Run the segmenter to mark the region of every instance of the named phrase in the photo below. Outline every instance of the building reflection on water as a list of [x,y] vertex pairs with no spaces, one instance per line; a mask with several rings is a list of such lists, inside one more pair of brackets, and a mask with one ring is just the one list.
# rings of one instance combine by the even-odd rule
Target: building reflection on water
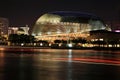
[[[105,54],[117,54],[117,56],[117,57],[120,56],[116,53],[120,53],[118,52],[97,51],[89,50],[70,50],[64,49],[66,50],[48,49],[40,49],[39,52],[9,52],[1,51],[0,54],[0,80],[120,80],[120,68],[118,64],[103,63],[95,62],[97,63],[89,62],[85,61],[75,60],[76,58],[80,58],[84,56],[84,58],[88,58],[92,57],[92,55],[88,56],[90,54],[88,53],[93,54],[99,56],[101,56],[100,54],[102,54],[103,57],[100,58],[98,57],[98,59],[104,59],[106,55]],[[116,57],[112,57],[113,59],[116,58]],[[87,57],[85,57],[86,55]],[[109,57],[108,55],[107,57]]]

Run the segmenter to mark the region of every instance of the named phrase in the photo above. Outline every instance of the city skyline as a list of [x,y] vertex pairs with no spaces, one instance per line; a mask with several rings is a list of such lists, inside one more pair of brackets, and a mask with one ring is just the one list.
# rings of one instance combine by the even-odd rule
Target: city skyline
[[4,17],[9,19],[10,23],[10,26],[23,26],[27,24],[30,26],[33,26],[38,18],[43,14],[47,12],[60,11],[74,11],[87,12],[95,14],[98,16],[100,16],[103,20],[107,21],[114,20],[120,20],[120,7],[119,5],[120,1],[118,0],[111,1],[105,0],[107,1],[102,0],[98,1],[99,0],[73,0],[75,1],[71,0],[70,1],[64,0],[59,0],[53,1],[43,0],[37,1],[39,0],[34,0],[26,1],[22,0],[18,1],[14,0],[8,1],[3,0],[5,1],[2,1],[2,3],[0,3],[0,11],[1,9],[0,17]]

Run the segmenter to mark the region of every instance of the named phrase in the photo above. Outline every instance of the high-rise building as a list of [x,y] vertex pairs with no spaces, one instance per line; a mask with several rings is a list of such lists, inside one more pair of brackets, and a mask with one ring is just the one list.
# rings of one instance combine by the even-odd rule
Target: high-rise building
[[9,22],[7,18],[0,18],[0,35],[7,35],[8,34],[8,30]]

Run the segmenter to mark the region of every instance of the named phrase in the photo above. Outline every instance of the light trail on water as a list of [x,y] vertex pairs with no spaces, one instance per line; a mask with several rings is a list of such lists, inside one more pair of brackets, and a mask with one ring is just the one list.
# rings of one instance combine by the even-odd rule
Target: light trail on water
[[[72,57],[71,62],[77,62],[78,64],[78,62],[82,63],[93,64],[100,64],[109,65],[113,65],[120,66],[120,61],[115,60],[117,61],[111,60],[100,59],[96,59],[84,58],[73,58]],[[54,58],[51,60],[64,61],[69,62],[69,59],[67,58]]]

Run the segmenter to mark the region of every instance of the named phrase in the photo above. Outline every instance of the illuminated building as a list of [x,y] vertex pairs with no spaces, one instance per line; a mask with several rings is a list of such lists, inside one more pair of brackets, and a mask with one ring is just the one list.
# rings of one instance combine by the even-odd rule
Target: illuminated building
[[32,33],[32,35],[33,35],[39,40],[45,40],[52,41],[58,39],[67,39],[65,40],[78,37],[85,37],[89,36],[89,31],[100,30],[105,30],[107,29],[103,22],[98,16],[88,13],[77,12],[63,11],[59,11],[57,12],[53,12],[47,13],[43,15],[37,20],[35,25],[34,26]]
[[18,28],[19,27],[9,27],[8,30],[8,35],[13,34],[17,34]]
[[95,31],[90,31],[90,36],[87,37],[88,41],[91,42],[93,43],[91,44],[95,44],[92,46],[108,47],[120,47],[120,32],[116,32],[103,30],[97,30]]
[[9,27],[8,32],[8,34],[27,34],[28,36],[29,32],[29,28],[27,24],[25,27]]
[[7,35],[8,33],[8,28],[9,22],[7,18],[0,18],[0,35]]

